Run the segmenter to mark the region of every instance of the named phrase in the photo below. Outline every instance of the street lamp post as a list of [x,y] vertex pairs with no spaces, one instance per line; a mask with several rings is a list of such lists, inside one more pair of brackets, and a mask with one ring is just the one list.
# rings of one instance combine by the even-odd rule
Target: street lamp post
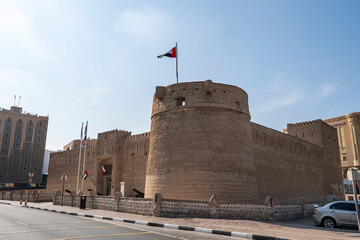
[[35,173],[29,172],[28,174],[29,178],[28,181],[29,181],[28,196],[27,200],[29,203],[30,193],[30,189],[32,181],[34,174]]

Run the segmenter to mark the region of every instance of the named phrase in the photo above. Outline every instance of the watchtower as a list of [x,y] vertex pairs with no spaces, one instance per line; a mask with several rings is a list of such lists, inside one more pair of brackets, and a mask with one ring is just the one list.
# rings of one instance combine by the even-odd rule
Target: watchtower
[[189,82],[170,85],[166,87],[157,87],[153,99],[149,153],[145,189],[145,198],[153,198],[156,193],[161,193],[164,198],[203,201],[209,200],[212,195],[216,195],[220,201],[253,202],[257,196],[254,159],[247,92],[235,86],[216,83],[208,80],[203,82]]

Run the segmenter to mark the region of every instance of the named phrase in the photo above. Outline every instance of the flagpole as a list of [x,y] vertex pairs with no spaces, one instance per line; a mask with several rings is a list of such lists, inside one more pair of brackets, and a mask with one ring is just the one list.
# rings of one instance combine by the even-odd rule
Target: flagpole
[[[85,133],[85,140],[84,138],[85,142],[85,147],[84,154],[83,169],[83,173],[85,172],[85,168],[86,156],[86,151],[87,143],[86,145],[87,141],[87,130],[88,122],[86,122]],[[83,192],[84,178],[82,178],[82,185],[81,190],[83,194]]]
[[79,172],[80,172],[81,158],[81,150],[82,146],[83,130],[83,124],[82,122],[81,134],[80,145],[79,160],[78,169],[77,174],[78,172],[77,176],[76,192],[77,193],[78,193],[79,177],[80,173]]
[[176,72],[177,84],[178,82],[178,50],[177,41],[176,43]]

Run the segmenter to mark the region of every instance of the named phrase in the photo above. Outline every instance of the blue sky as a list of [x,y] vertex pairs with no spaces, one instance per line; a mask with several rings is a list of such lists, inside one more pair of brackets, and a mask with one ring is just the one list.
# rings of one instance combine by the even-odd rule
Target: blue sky
[[152,97],[156,86],[164,86],[175,83],[175,60],[170,58],[157,59],[156,56],[170,50],[178,41],[179,49],[179,81],[198,81],[210,79],[214,81],[239,86],[248,93],[252,121],[281,131],[289,123],[329,118],[359,111],[360,90],[360,1],[239,1],[149,1],[26,1],[0,0],[0,107],[9,108],[13,103],[13,95],[21,95],[21,105],[25,111],[50,116],[47,143],[47,149],[56,150],[72,140],[80,137],[81,122],[89,120],[89,135],[96,139],[97,133],[114,129],[128,130],[135,134],[149,131]]

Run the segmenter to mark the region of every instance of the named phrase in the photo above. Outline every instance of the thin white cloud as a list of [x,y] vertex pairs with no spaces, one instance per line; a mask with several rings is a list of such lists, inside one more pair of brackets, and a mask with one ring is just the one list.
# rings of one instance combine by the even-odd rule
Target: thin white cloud
[[169,17],[166,13],[154,8],[145,8],[147,9],[133,10],[126,10],[120,13],[119,17],[116,19],[115,26],[116,30],[121,32],[121,33],[129,36],[136,40],[143,41],[153,40],[159,37],[163,34],[166,34],[166,26],[169,21]]
[[336,89],[335,86],[331,85],[323,85],[323,87],[322,85],[318,94],[318,96],[321,100],[322,99],[326,97],[335,93],[336,93]]
[[304,99],[306,95],[301,87],[297,85],[292,77],[285,73],[276,74],[269,84],[269,88],[268,93],[271,98],[271,100],[266,101],[262,104],[254,109],[252,112],[256,114],[273,110],[281,108],[295,104],[299,102]]

